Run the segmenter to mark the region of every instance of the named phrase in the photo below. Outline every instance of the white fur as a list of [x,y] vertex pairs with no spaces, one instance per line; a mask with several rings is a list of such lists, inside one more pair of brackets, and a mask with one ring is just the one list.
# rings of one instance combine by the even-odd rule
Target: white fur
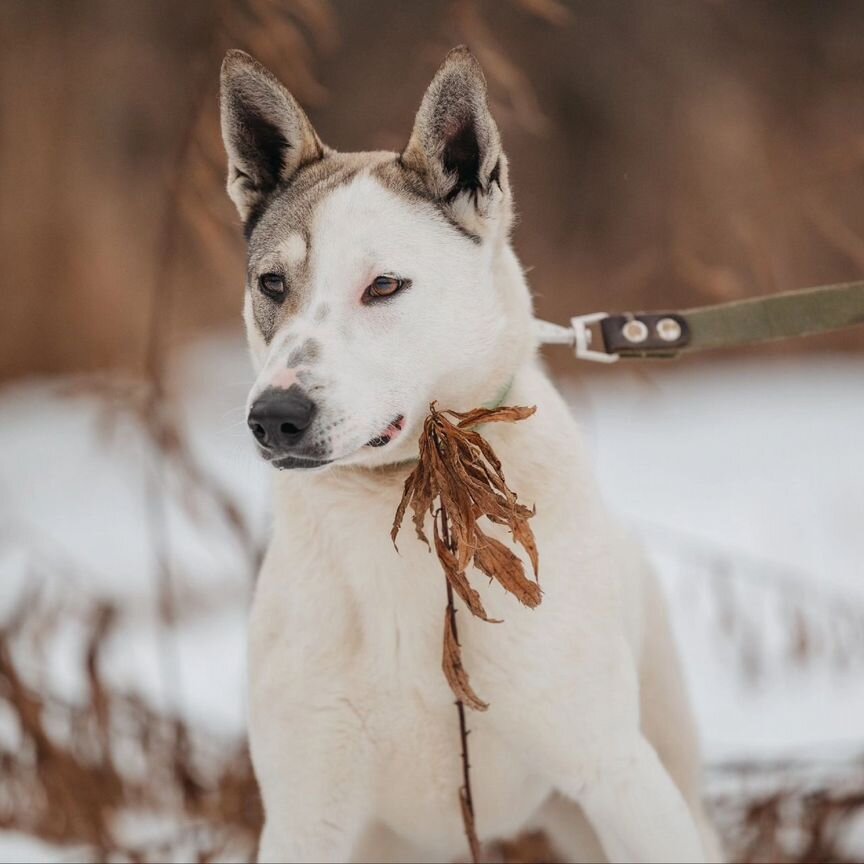
[[[314,217],[309,248],[312,296],[267,347],[259,337],[246,307],[260,387],[269,381],[287,345],[313,336],[320,344],[321,409],[346,419],[332,441],[337,464],[322,471],[285,471],[275,476],[275,528],[256,591],[251,627],[251,748],[267,816],[259,854],[262,861],[451,860],[468,854],[457,800],[461,777],[457,715],[441,667],[445,588],[439,563],[406,525],[395,551],[388,535],[409,465],[395,465],[415,453],[418,431],[433,397],[444,408],[468,409],[489,402],[512,380],[506,403],[538,406],[535,417],[514,425],[489,425],[483,431],[502,460],[509,484],[538,512],[532,523],[538,539],[543,604],[531,611],[474,572],[489,614],[505,620],[496,626],[458,614],[465,664],[477,693],[492,704],[486,714],[468,712],[475,806],[480,840],[509,837],[526,827],[545,827],[567,860],[597,860],[597,837],[607,858],[616,861],[698,861],[719,856],[700,802],[698,748],[660,592],[638,549],[608,517],[591,478],[578,428],[534,355],[530,295],[505,231],[487,223],[482,244],[472,243],[430,210],[402,199],[364,173],[322,200]],[[381,305],[361,305],[362,288],[383,271],[413,280],[405,294]],[[398,412],[406,416],[405,434],[384,448],[363,446]],[[324,301],[331,313],[317,324],[314,311]]]
[[307,253],[306,242],[300,233],[293,232],[283,241],[278,250],[281,256],[283,256],[288,266],[293,267],[298,265],[304,260]]

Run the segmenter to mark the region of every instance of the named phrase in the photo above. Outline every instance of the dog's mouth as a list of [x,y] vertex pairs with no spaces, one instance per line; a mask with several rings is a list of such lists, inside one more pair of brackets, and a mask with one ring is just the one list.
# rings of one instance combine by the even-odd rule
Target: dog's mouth
[[[298,453],[293,454],[270,455],[262,451],[262,455],[275,467],[281,470],[306,469],[306,470],[320,468],[339,462],[341,458],[318,458]],[[363,447],[380,448],[388,445],[403,432],[405,425],[404,415],[398,413],[382,431],[367,442]]]
[[298,469],[309,469],[320,468],[330,464],[334,460],[326,459],[307,458],[293,455],[287,455],[267,460],[275,467],[281,470]]
[[400,414],[393,418],[383,431],[368,441],[365,446],[377,448],[383,447],[387,445],[397,437],[403,431],[405,419],[404,415]]

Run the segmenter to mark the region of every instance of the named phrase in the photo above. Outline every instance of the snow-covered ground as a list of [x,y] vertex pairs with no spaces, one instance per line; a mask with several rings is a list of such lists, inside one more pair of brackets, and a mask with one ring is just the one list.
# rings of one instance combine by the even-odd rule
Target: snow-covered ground
[[[842,755],[864,749],[864,572],[864,359],[814,356],[800,359],[742,363],[643,365],[596,371],[586,366],[563,386],[587,436],[608,502],[642,536],[666,583],[708,758],[712,762],[750,756]],[[103,398],[84,393],[69,397],[70,381],[30,381],[0,390],[0,621],[35,580],[45,580],[52,595],[96,594],[116,598],[133,612],[107,656],[108,679],[142,692],[158,706],[179,707],[196,727],[227,735],[241,734],[244,724],[244,617],[250,570],[249,555],[206,497],[192,498],[170,471],[160,474],[138,419],[106,410]],[[178,363],[174,382],[192,451],[200,465],[236,500],[259,542],[267,533],[268,473],[252,450],[241,410],[251,374],[241,342],[220,337],[191,346]],[[154,541],[163,531],[176,593],[204,598],[200,611],[167,634],[156,624],[158,564]],[[83,691],[79,636],[73,627],[47,647],[47,685],[72,700]],[[163,512],[148,493],[160,479],[169,493]],[[29,854],[16,842],[0,844],[0,859]]]
[[[864,619],[864,364],[860,359],[806,357],[802,359],[693,368],[686,365],[640,367],[639,374],[589,379],[572,393],[573,410],[583,419],[596,456],[597,468],[612,507],[640,531],[667,585],[690,684],[709,759],[735,758],[754,753],[775,756],[864,744],[864,676],[860,675]],[[790,654],[807,649],[811,662],[790,663]]]

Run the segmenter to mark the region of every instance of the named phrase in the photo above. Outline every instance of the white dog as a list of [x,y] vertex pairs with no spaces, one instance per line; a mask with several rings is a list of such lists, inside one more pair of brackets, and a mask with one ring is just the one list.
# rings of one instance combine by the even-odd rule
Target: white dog
[[507,163],[487,102],[484,76],[472,55],[461,47],[450,53],[425,94],[405,151],[340,154],[323,145],[298,104],[274,76],[243,52],[229,52],[222,69],[222,125],[229,162],[228,190],[243,220],[249,244],[245,316],[257,377],[249,399],[249,424],[263,455],[277,467],[274,533],[258,583],[251,623],[251,750],[267,816],[259,850],[261,861],[447,861],[468,854],[457,797],[462,775],[455,700],[441,672],[444,583],[438,560],[406,530],[397,554],[388,534],[429,404],[460,410],[498,403],[538,406],[530,420],[483,429],[521,500],[535,505],[543,604],[531,611],[493,584],[483,593],[488,613],[505,622],[491,625],[461,613],[458,628],[473,687],[492,707],[468,716],[478,834],[483,842],[541,826],[566,860],[695,862],[719,856],[700,802],[700,758],[661,593],[636,547],[607,516],[593,483],[577,427],[537,359],[529,288],[509,243],[512,209]]

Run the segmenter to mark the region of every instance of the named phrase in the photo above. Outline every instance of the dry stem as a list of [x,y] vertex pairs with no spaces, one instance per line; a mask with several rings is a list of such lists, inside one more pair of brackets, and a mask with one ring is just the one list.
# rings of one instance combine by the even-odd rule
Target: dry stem
[[[465,705],[482,712],[489,707],[473,690],[462,662],[454,597],[454,588],[473,615],[490,622],[476,589],[472,588],[465,571],[471,563],[530,608],[539,604],[541,597],[538,583],[527,578],[521,560],[501,542],[485,533],[477,522],[483,516],[495,523],[508,526],[515,541],[520,544],[529,556],[536,576],[538,561],[537,550],[528,520],[534,512],[517,502],[517,496],[506,485],[500,462],[491,447],[472,427],[480,423],[521,421],[535,413],[533,408],[478,409],[465,413],[437,411],[433,402],[421,433],[419,463],[407,479],[391,532],[394,543],[407,508],[411,506],[417,536],[429,545],[424,529],[426,514],[432,513],[434,545],[445,574],[447,600],[442,663],[443,672],[455,696],[459,720],[463,781],[458,793],[463,822],[473,862],[479,862],[481,848],[477,837],[470,771]],[[446,419],[445,413],[459,420],[455,424]]]
[[[466,837],[468,841],[473,864],[480,862],[480,845],[477,835],[470,774],[470,765],[468,745],[468,737],[470,733],[467,726],[464,702],[458,696],[455,703],[458,711],[461,748],[461,756],[463,772],[463,783],[459,791],[460,805]],[[447,601],[446,614],[448,625],[458,649],[459,645],[453,589],[449,580],[445,580]],[[444,541],[452,551],[446,521],[443,521],[442,532]]]

